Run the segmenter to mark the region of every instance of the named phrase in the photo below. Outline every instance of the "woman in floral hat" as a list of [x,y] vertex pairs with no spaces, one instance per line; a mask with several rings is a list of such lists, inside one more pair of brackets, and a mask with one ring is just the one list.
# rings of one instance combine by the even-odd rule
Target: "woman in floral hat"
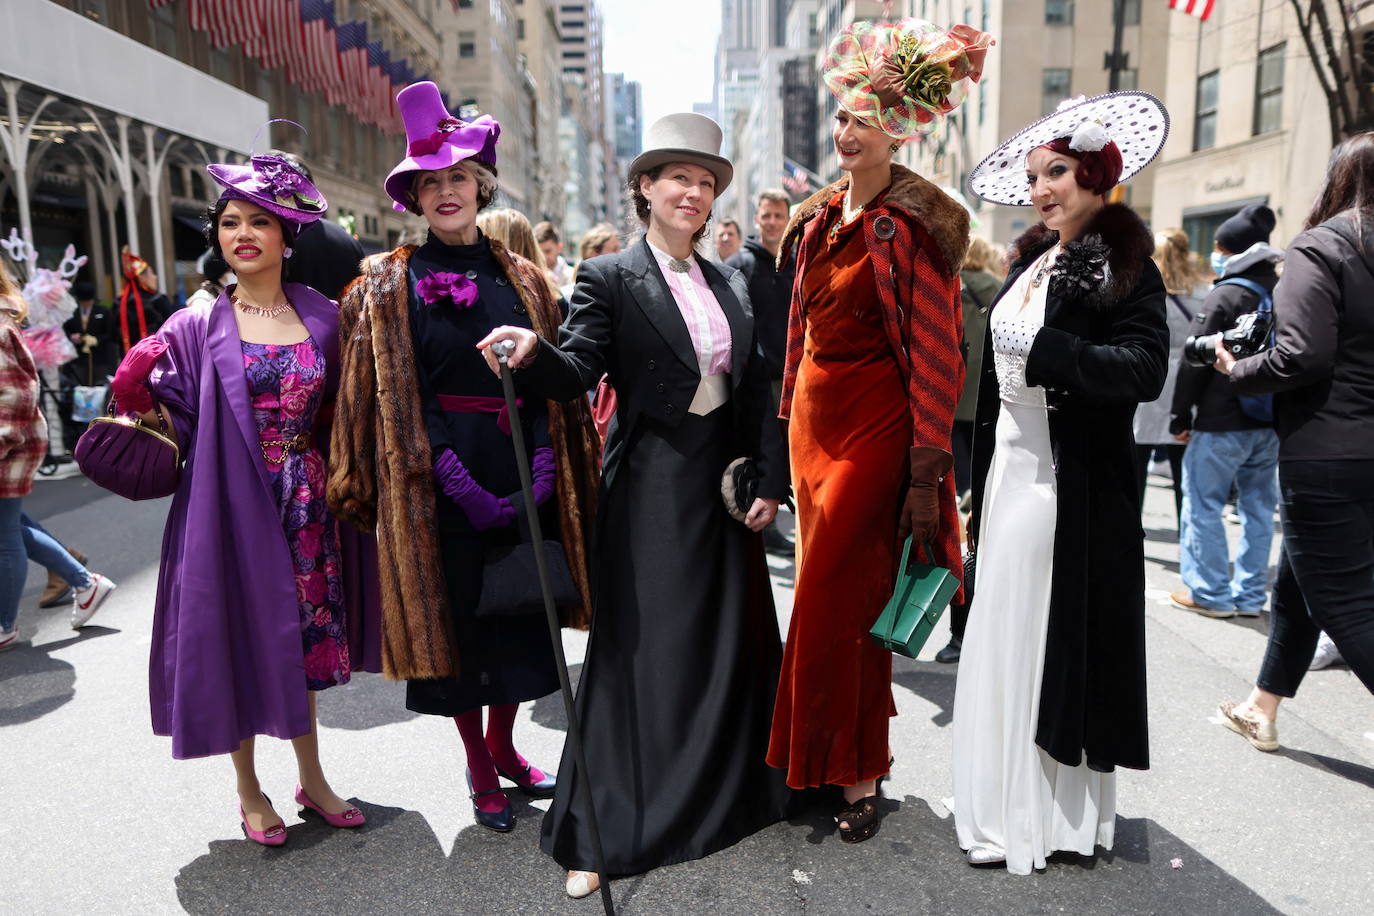
[[[407,131],[408,153],[384,182],[397,210],[422,215],[430,227],[427,241],[366,259],[361,276],[346,290],[341,308],[344,370],[334,428],[334,460],[329,486],[329,501],[339,515],[377,533],[382,591],[384,660],[388,676],[407,679],[407,708],[454,719],[465,748],[469,789],[478,823],[502,833],[515,828],[512,808],[499,780],[503,776],[527,796],[550,797],[556,779],[518,754],[512,738],[518,704],[550,694],[559,686],[545,615],[478,616],[486,553],[521,542],[520,483],[501,383],[490,374],[475,345],[495,323],[513,323],[553,334],[561,318],[542,270],[477,229],[477,215],[496,195],[496,148],[501,126],[487,116],[466,123],[449,115],[434,82],[406,86],[396,97]],[[595,434],[585,400],[562,406],[527,397],[520,412],[545,534],[563,543],[582,602],[567,612],[571,626],[588,622],[586,556],[597,474]]]
[[184,463],[168,518],[156,599],[150,663],[151,709],[155,734],[171,736],[175,758],[229,754],[234,764],[243,831],[256,843],[275,847],[287,842],[286,826],[259,784],[254,757],[256,735],[292,740],[300,777],[293,799],[335,827],[354,828],[366,823],[362,811],[334,791],[324,774],[317,742],[315,692],[349,682],[352,670],[378,670],[375,624],[365,619],[364,549],[357,532],[337,524],[326,508],[327,417],[339,374],[337,307],[310,287],[282,282],[283,265],[302,226],[323,216],[327,203],[311,183],[281,158],[259,155],[246,165],[212,164],[206,168],[225,191],[211,208],[206,233],[210,248],[238,277],[214,299],[177,311],[150,336],[133,344],[115,373],[112,390],[119,411],[137,413],[150,425],[165,423]]
[[1115,836],[1115,767],[1147,768],[1143,549],[1132,425],[1137,404],[1158,397],[1166,376],[1168,337],[1163,281],[1152,259],[1153,236],[1129,206],[1107,202],[1108,191],[1153,160],[1168,133],[1168,115],[1157,99],[1143,92],[1122,92],[1071,102],[1012,137],[973,169],[972,191],[992,203],[1035,207],[1042,221],[1014,242],[1009,275],[990,312],[975,419],[970,552],[976,552],[977,584],[962,648],[954,706],[953,774],[957,838],[971,865],[1005,864],[1011,873],[1028,874],[1057,850],[1091,856],[1098,845],[1110,850]]
[[793,289],[781,414],[790,420],[789,434],[799,531],[795,596],[767,759],[797,789],[826,785],[843,786],[845,803],[836,816],[841,840],[860,843],[878,828],[877,781],[889,771],[888,719],[896,713],[891,692],[891,654],[872,642],[867,633],[889,598],[904,539],[909,535],[934,551],[929,561],[958,572],[961,566],[951,447],[953,417],[963,378],[959,269],[969,242],[966,209],[922,177],[891,161],[903,141],[931,127],[962,100],[967,83],[978,80],[991,36],[960,25],[947,32],[919,19],[891,23],[855,23],[832,42],[821,75],[838,102],[832,134],[844,177],[800,205],[785,233],[782,258],[797,245],[797,271]]

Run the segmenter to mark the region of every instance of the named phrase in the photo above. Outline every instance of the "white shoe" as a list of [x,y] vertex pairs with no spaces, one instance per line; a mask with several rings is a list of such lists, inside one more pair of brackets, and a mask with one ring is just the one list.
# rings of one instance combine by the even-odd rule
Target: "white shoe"
[[14,628],[9,630],[0,629],[0,651],[4,651],[13,648],[18,642],[19,631],[17,624]]
[[582,871],[569,871],[566,887],[566,891],[569,897],[580,899],[586,897],[599,890],[600,886],[599,876],[594,872]]
[[966,859],[970,865],[983,866],[1005,863],[1005,853],[992,847],[976,845],[967,850]]
[[1328,634],[1322,632],[1312,661],[1309,666],[1309,670],[1320,670],[1344,661],[1340,652]]
[[98,573],[92,573],[92,583],[85,588],[75,590],[71,618],[71,628],[78,629],[85,626],[111,592],[117,587],[115,583]]

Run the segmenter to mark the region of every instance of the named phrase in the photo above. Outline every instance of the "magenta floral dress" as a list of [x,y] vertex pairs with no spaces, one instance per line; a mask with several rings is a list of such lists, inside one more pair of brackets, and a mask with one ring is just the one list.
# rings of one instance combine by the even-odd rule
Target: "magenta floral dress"
[[262,446],[262,452],[293,561],[303,643],[306,687],[314,691],[349,682],[350,672],[337,525],[328,511],[325,498],[326,474],[324,458],[313,442],[303,449],[282,444],[313,430],[326,378],[322,353],[312,338],[294,345],[241,343],[254,418]]

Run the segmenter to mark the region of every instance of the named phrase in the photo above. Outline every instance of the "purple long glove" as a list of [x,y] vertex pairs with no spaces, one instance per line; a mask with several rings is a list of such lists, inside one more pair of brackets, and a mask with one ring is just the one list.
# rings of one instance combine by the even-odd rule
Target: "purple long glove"
[[514,508],[507,499],[495,496],[476,483],[460,460],[449,450],[445,449],[433,463],[433,473],[436,481],[447,496],[460,507],[474,528],[480,531],[506,526],[514,522],[516,514]]
[[541,447],[536,450],[533,457],[532,470],[532,479],[533,489],[536,505],[541,505],[545,503],[555,490],[555,465],[552,447]]

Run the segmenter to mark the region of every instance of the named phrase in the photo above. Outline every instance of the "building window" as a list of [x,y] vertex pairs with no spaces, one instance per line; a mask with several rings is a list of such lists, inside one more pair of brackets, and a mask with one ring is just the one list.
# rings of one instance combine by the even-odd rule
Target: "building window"
[[177,53],[177,34],[176,7],[170,6],[161,6],[151,10],[150,16],[151,20],[150,26],[152,45],[155,49],[169,56],[175,57]]
[[1061,101],[1069,97],[1071,70],[1067,68],[1045,68],[1042,72],[1042,115],[1047,115],[1054,112]]
[[1120,71],[1118,80],[1119,86],[1119,90],[1133,90],[1138,89],[1138,68],[1125,68]]
[[1287,43],[1280,43],[1261,52],[1258,57],[1256,84],[1256,96],[1254,112],[1253,133],[1258,135],[1280,129],[1282,110],[1282,90],[1284,55]]
[[521,18],[517,20],[517,40],[523,41],[526,37],[525,19]]
[[74,11],[104,25],[109,25],[108,4],[105,0],[78,0],[73,5]]
[[1219,72],[1215,70],[1198,78],[1196,94],[1196,108],[1194,128],[1193,151],[1215,147]]
[[228,48],[212,48],[210,50],[210,73],[216,78],[227,83],[234,84],[234,69],[233,58]]
[[473,8],[474,0],[458,0],[458,7],[464,9],[469,9]]
[[476,54],[476,41],[474,32],[458,32],[459,52],[459,57],[465,59],[475,58]]
[[[1123,11],[1123,25],[1128,26],[1137,26],[1140,24],[1141,6],[1141,0],[1124,0],[1122,5]],[[1113,24],[1115,24],[1116,2],[1112,0],[1113,12]]]
[[1073,25],[1073,0],[1046,0],[1045,13],[1045,24],[1050,25]]

